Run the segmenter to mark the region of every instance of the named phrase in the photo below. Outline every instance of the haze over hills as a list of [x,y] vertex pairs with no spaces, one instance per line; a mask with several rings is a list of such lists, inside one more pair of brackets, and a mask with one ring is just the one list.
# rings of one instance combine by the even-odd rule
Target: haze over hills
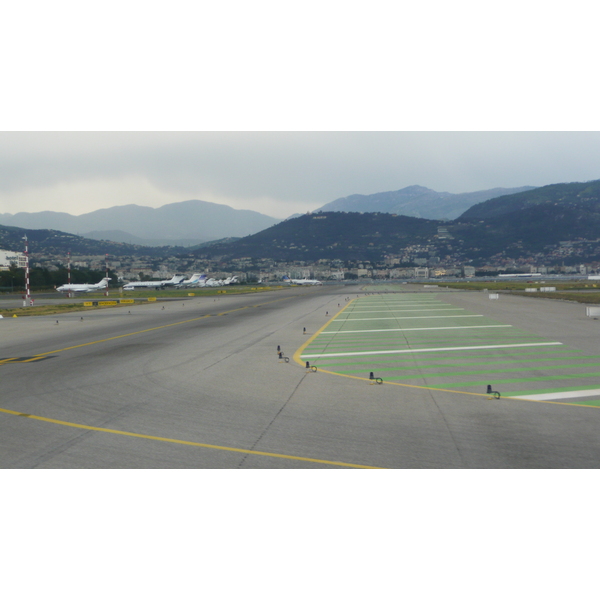
[[197,246],[201,244],[209,244],[213,241],[203,242],[199,243],[197,238],[180,238],[176,239],[160,238],[144,239],[120,230],[107,230],[105,231],[90,231],[85,234],[85,238],[96,240],[106,240],[133,245],[144,246],[152,246],[156,247],[163,246],[173,246],[184,247]]
[[444,192],[437,192],[422,186],[414,185],[395,191],[384,192],[368,195],[355,194],[350,196],[338,199],[326,204],[318,210],[325,212],[336,211],[353,212],[382,212],[431,219],[455,219],[472,206],[492,198],[528,191],[536,188],[529,186],[514,188],[497,188],[469,193],[455,194]]
[[238,210],[224,205],[198,200],[190,200],[165,205],[159,208],[131,205],[119,206],[95,211],[77,216],[59,212],[47,211],[34,213],[0,214],[0,224],[31,229],[53,229],[83,236],[128,243],[156,246],[166,245],[187,246],[228,237],[241,237],[255,233],[280,221],[252,210]]

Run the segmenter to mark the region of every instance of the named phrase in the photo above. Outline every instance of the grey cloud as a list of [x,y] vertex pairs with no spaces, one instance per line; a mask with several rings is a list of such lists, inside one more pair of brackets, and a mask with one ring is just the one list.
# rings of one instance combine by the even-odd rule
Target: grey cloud
[[0,189],[4,191],[96,178],[116,178],[134,175],[144,177],[162,190],[183,193],[202,200],[202,192],[242,199],[268,197],[284,201],[296,200],[319,205],[353,193],[368,194],[418,184],[440,191],[465,192],[501,186],[542,185],[558,182],[600,178],[600,133],[596,132],[162,132],[16,133],[0,133]]

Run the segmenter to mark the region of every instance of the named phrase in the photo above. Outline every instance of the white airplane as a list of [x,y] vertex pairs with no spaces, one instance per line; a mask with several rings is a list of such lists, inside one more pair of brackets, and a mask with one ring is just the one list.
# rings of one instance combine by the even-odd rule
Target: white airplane
[[285,275],[282,279],[284,283],[296,285],[323,285],[321,281],[317,280],[303,279],[292,279]]
[[228,277],[228,278],[224,280],[220,279],[219,280],[212,278],[208,279],[205,283],[206,286],[211,287],[219,287],[232,284],[238,283],[238,276]]
[[66,284],[56,288],[56,292],[75,292],[73,293],[82,292],[91,292],[98,291],[106,289],[111,278],[105,276],[99,283],[95,284]]
[[175,275],[172,279],[159,281],[131,282],[126,283],[123,287],[123,291],[133,291],[137,289],[160,289],[167,287],[175,286],[185,280],[185,276],[179,275]]
[[202,274],[194,273],[190,279],[184,280],[174,286],[178,288],[187,287],[204,287],[206,282],[206,275]]

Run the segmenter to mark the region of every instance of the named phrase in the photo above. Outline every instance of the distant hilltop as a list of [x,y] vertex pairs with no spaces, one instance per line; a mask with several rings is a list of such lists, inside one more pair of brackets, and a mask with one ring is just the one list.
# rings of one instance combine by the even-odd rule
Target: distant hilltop
[[438,192],[418,185],[414,185],[396,191],[382,192],[369,195],[356,194],[335,200],[325,205],[318,210],[325,212],[379,212],[431,219],[455,219],[471,207],[477,204],[493,198],[515,194],[536,189],[531,186],[527,186],[515,188],[495,188],[487,190],[458,194],[454,194],[447,192]]
[[241,237],[258,232],[279,222],[281,220],[250,210],[237,210],[228,206],[199,200],[190,200],[165,205],[159,208],[140,206],[134,204],[103,209],[77,216],[66,213],[49,211],[32,213],[0,214],[0,224],[30,229],[53,229],[95,239],[101,239],[124,243],[149,246],[188,246],[229,237]]

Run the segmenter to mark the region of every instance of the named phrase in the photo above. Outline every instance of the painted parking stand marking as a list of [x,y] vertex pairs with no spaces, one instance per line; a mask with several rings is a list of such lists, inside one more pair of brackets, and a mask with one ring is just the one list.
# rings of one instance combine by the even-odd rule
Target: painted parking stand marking
[[[412,308],[409,310],[401,310],[403,309],[395,310],[354,310],[350,311],[350,315],[373,314],[379,313],[404,312],[438,312],[444,310],[449,310],[457,311],[466,310],[463,308]],[[413,305],[418,307],[418,304]]]
[[[471,365],[463,365],[463,369],[475,366],[493,367],[493,368],[469,370],[456,370],[461,367],[461,363],[441,365],[433,363],[420,364],[417,373],[406,375],[403,373],[415,371],[414,364],[399,366],[397,364],[387,365],[382,360],[380,368],[382,372],[390,374],[398,371],[401,375],[391,378],[400,379],[421,378],[424,372],[428,378],[445,377],[451,376],[454,378],[469,375],[481,375],[496,374],[519,373],[523,371],[522,367],[516,360],[508,364],[516,366],[497,368],[495,362],[481,363],[474,363]],[[348,369],[340,370],[340,372],[345,373],[363,372],[364,369],[358,369],[354,366],[349,364],[343,364],[344,367],[353,367]],[[566,365],[552,365],[553,371],[567,370],[572,368],[573,365],[568,364]],[[584,363],[585,366],[599,367],[600,363],[595,362],[593,363]],[[556,375],[547,375],[547,376],[535,379],[545,380],[549,377],[561,378]],[[455,385],[474,385],[473,381],[468,383],[460,383]],[[599,372],[589,374],[590,376],[599,376]],[[572,378],[574,375],[570,374],[565,378]],[[525,378],[524,380],[531,380],[531,378]],[[474,383],[479,386],[479,381]],[[588,374],[576,376],[587,376]]]
[[484,315],[429,315],[425,316],[413,316],[405,317],[407,316],[397,317],[376,317],[370,318],[348,319],[336,319],[335,322],[356,321],[368,321],[391,320],[404,320],[427,319],[442,319],[473,318],[477,318],[484,317]]
[[[546,351],[542,350],[535,353],[521,352],[515,352],[508,354],[487,353],[483,356],[476,355],[478,360],[474,361],[464,360],[470,358],[470,355],[464,355],[457,358],[456,354],[451,353],[447,356],[435,356],[436,362],[432,363],[422,357],[413,357],[413,362],[401,367],[395,366],[396,369],[414,369],[416,364],[420,370],[438,368],[448,368],[453,369],[457,367],[497,364],[521,364],[524,356],[536,356],[543,355]],[[557,361],[586,359],[591,358],[598,359],[598,356],[591,357],[585,356],[581,357],[561,356],[570,353],[566,352],[555,351],[551,354],[559,355],[532,359],[528,357],[528,362],[550,362]],[[340,367],[363,366],[365,363],[363,359],[352,361],[333,362],[323,359],[320,364],[332,367],[336,366]],[[378,362],[382,365],[397,365],[398,362],[396,358],[380,359]],[[598,367],[600,363],[582,363],[587,365],[591,364]]]
[[596,396],[600,396],[600,389],[594,389],[574,391],[542,394],[531,394],[519,396],[513,396],[513,398],[539,401],[586,397]]
[[326,334],[330,334],[334,335],[340,333],[340,334],[349,333],[383,332],[406,331],[422,331],[459,329],[503,328],[513,327],[510,325],[484,325],[482,326],[457,326],[445,327],[423,328],[413,328],[391,329],[365,330],[354,330],[350,331],[346,330],[329,332],[322,332],[321,335]]
[[[557,388],[532,390],[520,391],[511,392],[513,397],[525,399],[530,399],[530,396],[539,396],[543,394],[564,394],[568,392],[583,392],[592,396],[596,396],[597,385],[583,385],[579,386],[573,386]],[[562,398],[567,399],[563,395]],[[533,394],[530,392],[536,392]]]
[[314,358],[324,357],[347,356],[369,355],[392,354],[401,354],[429,352],[452,351],[477,350],[486,349],[508,348],[519,347],[544,346],[549,346],[562,345],[562,342],[546,342],[542,343],[510,344],[452,347],[430,348],[394,350],[359,352],[339,353],[327,353],[311,355],[309,354],[302,354],[302,358]]
[[[385,384],[420,389],[428,389],[488,398],[487,394],[468,391],[468,388],[480,387],[484,389],[491,383],[502,392],[502,398],[523,401],[532,401],[571,406],[600,407],[597,390],[599,385],[539,390],[540,382],[566,380],[575,381],[600,377],[592,369],[598,367],[600,356],[583,355],[577,350],[567,348],[560,342],[495,323],[487,317],[467,314],[450,314],[439,308],[422,308],[409,315],[386,304],[383,297],[379,303],[357,300],[332,319],[298,350],[298,360],[309,359],[319,366],[319,372],[367,381],[358,374],[376,371],[384,374]],[[432,326],[442,318],[446,320],[456,318],[455,327],[434,327],[402,328],[401,324],[412,318],[430,319]],[[431,377],[449,381],[438,385],[414,385],[393,380],[426,380]],[[527,360],[541,365],[532,368],[537,375],[540,367],[548,374],[537,377],[527,377]],[[532,389],[514,392],[516,382],[529,382]],[[376,311],[364,310],[368,306],[378,308],[377,314],[359,319],[358,315]],[[465,327],[458,322],[472,317],[474,321]],[[510,377],[511,373],[521,373],[526,377],[518,378]],[[577,398],[593,397],[597,398],[576,403]],[[484,325],[475,325],[475,318],[483,320]],[[583,389],[576,395],[564,393]],[[463,359],[477,356],[476,362]],[[476,369],[465,370],[463,366],[474,366]],[[365,330],[357,321],[365,321]],[[382,321],[379,326],[368,321]],[[353,321],[347,329],[345,321]],[[430,310],[430,315],[421,311]]]
[[[501,381],[505,384],[528,382],[541,382],[567,380],[582,379],[586,379],[591,377],[596,378],[600,378],[600,372],[592,372],[588,373],[562,374],[558,375],[550,374],[545,374],[541,376],[504,379]],[[464,381],[459,383],[449,383],[443,384],[448,387],[474,387],[483,385],[483,381]],[[522,392],[518,394],[511,392],[510,396],[523,395],[528,395],[528,392],[524,393]],[[503,371],[496,371],[496,374],[499,374]],[[552,390],[552,392],[557,392],[562,390]],[[536,392],[536,390],[531,390],[531,392]],[[556,369],[559,367],[553,367]]]

